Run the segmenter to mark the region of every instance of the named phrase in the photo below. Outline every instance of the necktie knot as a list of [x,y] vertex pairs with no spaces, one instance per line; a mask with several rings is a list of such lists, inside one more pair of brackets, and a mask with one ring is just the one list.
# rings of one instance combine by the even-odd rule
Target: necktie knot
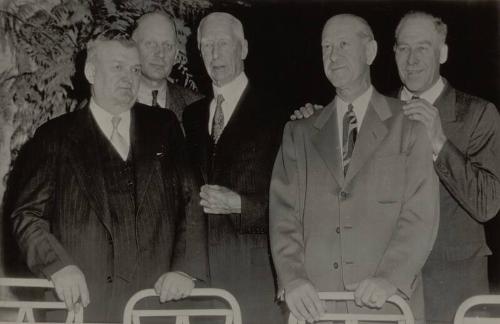
[[416,99],[420,99],[420,97],[416,95],[412,95],[411,99],[413,100]]
[[113,128],[113,132],[117,131],[118,126],[121,120],[121,117],[117,116],[113,116],[111,119],[112,126]]
[[158,99],[158,95],[159,91],[157,90],[152,90],[152,106],[155,107],[159,107]]
[[225,99],[224,98],[222,94],[218,94],[216,97],[216,107],[219,106],[221,106]]

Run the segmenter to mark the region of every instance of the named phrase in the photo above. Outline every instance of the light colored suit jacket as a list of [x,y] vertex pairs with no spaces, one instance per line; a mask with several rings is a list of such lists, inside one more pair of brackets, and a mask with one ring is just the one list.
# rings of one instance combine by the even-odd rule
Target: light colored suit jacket
[[[401,101],[386,97],[374,91],[359,133],[348,171],[345,178],[343,172],[335,100],[320,113],[308,119],[288,123],[285,128],[282,145],[274,166],[270,192],[270,225],[271,247],[280,286],[286,290],[301,280],[311,282],[318,291],[343,291],[347,285],[372,277],[385,278],[396,286],[402,296],[409,299],[417,319],[423,316],[422,294],[419,288],[418,301],[413,291],[421,286],[420,271],[430,252],[437,233],[439,214],[439,195],[437,178],[433,171],[432,150],[423,126],[402,116]],[[349,313],[359,311],[355,306],[347,305]]]

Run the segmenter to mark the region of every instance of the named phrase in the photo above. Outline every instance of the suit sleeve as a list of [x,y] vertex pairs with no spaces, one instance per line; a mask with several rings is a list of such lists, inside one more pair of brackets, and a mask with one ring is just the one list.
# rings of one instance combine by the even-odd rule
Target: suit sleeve
[[294,139],[294,135],[290,122],[285,127],[282,144],[275,161],[274,168],[272,174],[270,190],[270,218],[269,225],[271,250],[275,267],[277,272],[279,283],[279,291],[288,289],[296,285],[300,282],[309,280],[306,272],[304,258],[305,252],[304,247],[303,230],[303,226],[300,203],[299,170],[296,151],[300,146]]
[[50,218],[53,217],[53,208],[55,197],[55,189],[58,153],[58,140],[49,134],[46,127],[42,126],[36,133],[33,139],[24,146],[17,160],[9,182],[9,188],[12,206],[10,212],[14,235],[26,262],[31,271],[38,275],[42,274],[48,278],[55,272],[66,266],[74,263],[59,241],[51,232]]
[[439,220],[439,189],[437,177],[433,169],[432,152],[431,146],[422,124],[413,122],[410,126],[410,133],[407,147],[406,168],[405,174],[406,178],[406,184],[400,214],[394,229],[393,235],[377,269],[375,276],[384,278],[393,284],[409,298],[415,287],[416,279],[430,252],[436,238]]
[[199,185],[194,176],[191,165],[188,161],[185,142],[181,128],[177,120],[173,120],[170,127],[171,133],[170,137],[171,141],[170,145],[175,148],[174,154],[178,160],[180,183],[181,200],[177,217],[176,238],[172,263],[172,270],[182,271],[197,279],[204,281],[208,281],[208,260],[207,231],[206,218],[200,205],[198,192]]
[[446,141],[435,162],[435,168],[441,181],[463,208],[477,221],[484,222],[494,217],[500,208],[500,117],[494,105],[489,102],[480,106],[478,102],[470,108],[477,118],[474,122],[473,129],[465,152],[460,151],[451,141]]

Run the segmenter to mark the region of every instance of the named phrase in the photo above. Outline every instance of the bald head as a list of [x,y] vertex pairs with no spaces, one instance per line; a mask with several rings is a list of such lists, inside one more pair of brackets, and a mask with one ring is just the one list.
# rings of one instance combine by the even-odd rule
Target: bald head
[[164,30],[175,36],[176,32],[175,24],[170,16],[164,12],[158,11],[154,12],[143,14],[136,22],[136,27],[132,33],[132,37],[136,42],[141,39],[146,34],[157,29]]
[[131,37],[137,42],[140,55],[142,71],[142,82],[155,83],[164,82],[169,75],[174,64],[177,51],[177,36],[174,22],[166,13],[158,11],[146,14],[139,18],[137,22],[137,26]]
[[323,34],[327,30],[332,28],[334,26],[349,26],[349,28],[353,28],[356,33],[357,33],[359,37],[363,39],[374,40],[374,35],[371,28],[365,19],[361,17],[355,15],[349,14],[340,14],[330,18],[326,23],[323,30]]

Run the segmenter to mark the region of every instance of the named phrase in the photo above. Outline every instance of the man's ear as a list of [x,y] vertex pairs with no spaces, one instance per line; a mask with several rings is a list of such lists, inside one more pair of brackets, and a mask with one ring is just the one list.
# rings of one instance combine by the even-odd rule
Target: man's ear
[[440,64],[444,64],[447,61],[448,57],[448,48],[447,44],[442,44],[440,48],[439,59]]
[[367,64],[370,65],[372,64],[377,54],[378,46],[377,42],[374,40],[370,40],[366,45],[366,49]]
[[243,39],[241,42],[242,50],[241,55],[241,59],[244,60],[245,60],[248,54],[248,43],[246,39]]
[[94,84],[96,68],[94,64],[89,62],[88,62],[85,64],[84,73],[86,77],[86,78],[90,84]]

